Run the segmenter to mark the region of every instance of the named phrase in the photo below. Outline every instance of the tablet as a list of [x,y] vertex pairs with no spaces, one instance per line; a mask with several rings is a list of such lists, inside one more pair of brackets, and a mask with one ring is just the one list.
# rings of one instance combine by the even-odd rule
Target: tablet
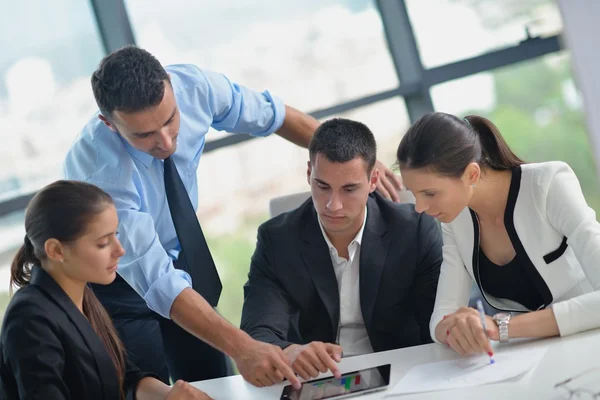
[[301,389],[296,389],[291,385],[285,386],[279,400],[303,400],[342,399],[385,389],[389,386],[391,365],[388,364],[375,367],[343,374],[341,378],[330,377],[303,382]]

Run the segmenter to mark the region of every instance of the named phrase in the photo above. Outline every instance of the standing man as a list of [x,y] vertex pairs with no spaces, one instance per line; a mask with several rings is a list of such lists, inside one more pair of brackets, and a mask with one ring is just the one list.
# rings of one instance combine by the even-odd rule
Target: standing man
[[[93,288],[111,316],[132,361],[143,370],[156,373],[167,383],[170,378],[193,381],[228,376],[228,364],[224,353],[232,357],[244,378],[254,385],[264,386],[279,382],[285,377],[298,384],[285,356],[279,347],[256,341],[214,312],[221,292],[221,282],[195,213],[198,205],[197,169],[209,127],[230,132],[265,136],[273,132],[298,145],[307,147],[318,121],[284,104],[267,91],[259,93],[233,83],[223,75],[183,64],[164,67],[149,52],[129,45],[106,56],[92,76],[92,88],[100,111],[85,127],[66,156],[64,168],[66,178],[85,181],[101,187],[113,197],[120,219],[120,238],[126,251],[118,270],[120,276],[112,285]],[[401,182],[379,163],[383,175],[388,177],[380,189],[394,195]]]

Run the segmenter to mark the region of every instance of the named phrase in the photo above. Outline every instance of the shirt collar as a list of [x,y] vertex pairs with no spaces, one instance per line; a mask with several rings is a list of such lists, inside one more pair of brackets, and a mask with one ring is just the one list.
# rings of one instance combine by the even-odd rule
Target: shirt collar
[[149,168],[154,158],[153,156],[149,154],[137,149],[132,146],[119,134],[119,136],[122,141],[126,147],[131,156],[135,158],[141,162],[147,167],[145,168]]
[[[363,235],[366,223],[368,209],[365,205],[365,210],[363,222],[361,228],[355,237],[350,243],[351,244],[355,242],[359,245],[361,245]],[[335,249],[328,237],[325,231],[320,218],[317,213],[317,216],[320,228],[323,236],[330,250]]]

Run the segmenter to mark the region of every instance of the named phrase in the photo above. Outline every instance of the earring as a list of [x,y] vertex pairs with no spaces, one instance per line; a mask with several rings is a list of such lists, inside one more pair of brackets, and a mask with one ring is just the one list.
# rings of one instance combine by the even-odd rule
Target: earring
[[475,182],[474,184],[473,182],[471,185],[472,188],[475,188],[476,186]]

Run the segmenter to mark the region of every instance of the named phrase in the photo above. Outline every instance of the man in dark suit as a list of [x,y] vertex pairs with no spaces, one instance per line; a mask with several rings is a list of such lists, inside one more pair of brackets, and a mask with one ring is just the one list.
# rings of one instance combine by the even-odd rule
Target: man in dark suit
[[312,196],[298,208],[270,220],[259,227],[257,244],[246,285],[241,327],[255,339],[280,346],[288,357],[296,373],[307,379],[329,369],[338,376],[336,364],[342,353],[346,356],[394,349],[431,342],[428,326],[433,308],[442,258],[442,236],[434,218],[416,212],[413,205],[391,203],[375,192],[380,172],[374,166],[376,158],[376,144],[372,132],[362,123],[343,119],[334,119],[321,124],[310,143],[307,176]]

